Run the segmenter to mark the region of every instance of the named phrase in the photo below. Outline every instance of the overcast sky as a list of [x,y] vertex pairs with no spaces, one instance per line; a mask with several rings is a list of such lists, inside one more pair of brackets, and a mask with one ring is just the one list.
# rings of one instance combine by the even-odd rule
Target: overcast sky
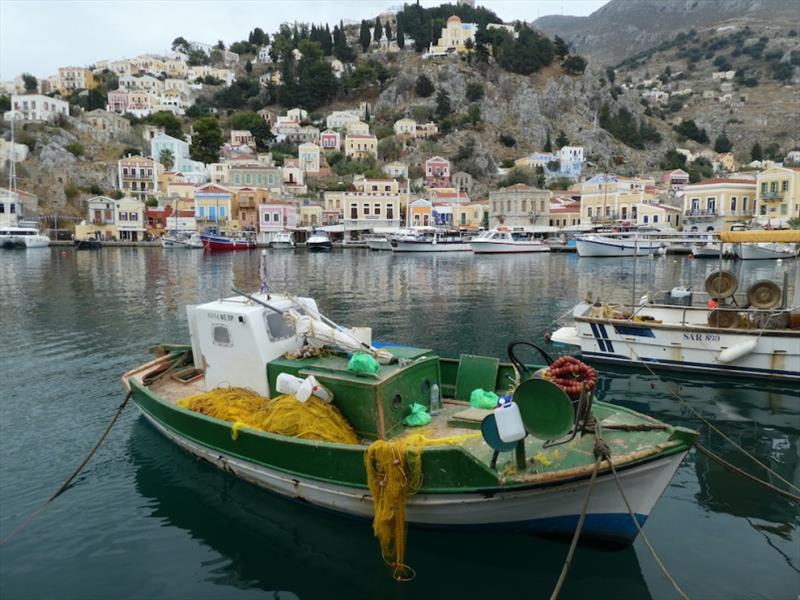
[[[165,51],[175,37],[181,35],[190,40],[214,43],[221,38],[226,44],[245,38],[251,29],[258,26],[271,34],[283,22],[337,23],[341,19],[357,20],[373,17],[391,6],[402,5],[402,0],[234,0],[230,1],[166,0],[0,0],[0,80],[13,79],[18,73],[31,72],[39,78],[54,74],[59,66],[84,66],[101,59],[130,58],[142,53]],[[488,7],[506,21],[520,19],[530,21],[549,14],[588,15],[608,0],[479,0],[479,4]],[[438,5],[436,1],[422,0],[424,6]]]

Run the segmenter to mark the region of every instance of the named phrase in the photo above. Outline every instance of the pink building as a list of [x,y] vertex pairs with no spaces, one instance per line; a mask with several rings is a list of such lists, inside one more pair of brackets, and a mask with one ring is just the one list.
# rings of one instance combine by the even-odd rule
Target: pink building
[[274,238],[277,233],[297,227],[298,218],[298,210],[296,205],[286,202],[271,200],[258,206],[259,214],[259,229],[261,242],[268,243]]
[[425,161],[425,185],[432,188],[441,187],[450,187],[450,162],[446,159],[439,156],[435,156]]
[[679,169],[670,171],[666,171],[662,173],[662,182],[672,188],[679,189],[689,184],[689,175],[685,170]]
[[119,114],[123,114],[127,112],[129,91],[122,89],[118,89],[108,93],[108,98],[107,111]]
[[339,150],[341,147],[341,137],[338,132],[331,130],[325,130],[320,135],[320,145],[323,149],[330,150]]

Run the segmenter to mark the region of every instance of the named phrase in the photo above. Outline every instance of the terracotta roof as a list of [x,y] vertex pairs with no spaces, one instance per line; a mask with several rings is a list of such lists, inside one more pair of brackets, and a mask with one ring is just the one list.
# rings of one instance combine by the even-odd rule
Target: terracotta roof
[[691,185],[694,186],[721,183],[730,183],[747,184],[756,185],[756,181],[748,179],[717,178],[710,178]]

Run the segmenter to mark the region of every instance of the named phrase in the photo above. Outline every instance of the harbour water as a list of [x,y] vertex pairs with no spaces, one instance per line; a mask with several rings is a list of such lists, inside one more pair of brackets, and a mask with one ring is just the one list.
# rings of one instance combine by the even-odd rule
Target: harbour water
[[[395,584],[384,567],[369,524],[336,517],[272,496],[194,459],[166,441],[129,406],[92,462],[71,488],[15,538],[0,547],[0,598],[258,598],[279,590],[281,598],[407,598],[548,597],[567,553],[567,545],[520,534],[448,533],[411,529],[407,560],[418,572],[412,584]],[[118,375],[147,359],[149,345],[188,341],[184,305],[229,295],[231,286],[252,290],[258,286],[258,252],[218,255],[147,248],[109,248],[95,253],[54,248],[0,254],[0,537],[4,537],[59,486],[94,443],[123,397]],[[269,268],[272,287],[315,297],[323,311],[339,323],[372,326],[374,338],[436,349],[442,354],[479,353],[501,356],[513,338],[539,340],[555,319],[590,291],[604,300],[631,301],[634,274],[632,259],[581,259],[574,255],[397,255],[356,250],[322,254],[271,250]],[[735,476],[696,453],[690,453],[644,528],[666,566],[692,599],[795,599],[800,588],[800,508]],[[789,385],[673,374],[656,379],[642,372],[603,368],[598,394],[669,422],[704,429],[671,394],[673,390],[728,435],[791,482],[800,483],[800,389]],[[641,539],[623,551],[580,547],[560,598],[675,598],[675,593],[661,575]],[[646,288],[665,289],[681,284],[699,289],[718,263],[670,256],[637,261],[637,298]],[[741,281],[794,279],[793,263],[758,261],[734,267]],[[765,476],[717,435],[703,431],[702,442],[729,461]]]

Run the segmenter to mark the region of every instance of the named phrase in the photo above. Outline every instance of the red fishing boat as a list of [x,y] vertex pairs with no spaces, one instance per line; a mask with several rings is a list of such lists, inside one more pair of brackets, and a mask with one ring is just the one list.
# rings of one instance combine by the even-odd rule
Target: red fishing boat
[[248,250],[256,247],[256,238],[242,234],[235,237],[220,233],[218,229],[214,227],[210,227],[205,229],[200,237],[203,243],[204,250],[211,252],[219,252],[243,250]]

